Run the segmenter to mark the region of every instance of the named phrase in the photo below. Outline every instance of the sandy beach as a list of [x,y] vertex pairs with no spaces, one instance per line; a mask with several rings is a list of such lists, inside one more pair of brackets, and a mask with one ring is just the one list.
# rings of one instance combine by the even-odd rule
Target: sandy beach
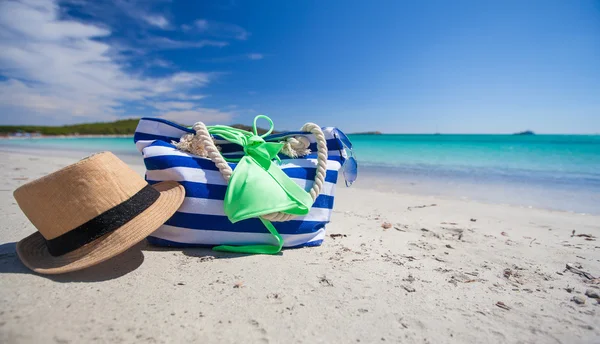
[[[143,242],[122,255],[87,270],[56,276],[43,276],[32,273],[17,259],[15,243],[35,230],[17,206],[12,194],[18,186],[78,160],[72,157],[53,157],[0,152],[0,212],[0,343],[169,343],[188,342],[221,343],[254,342],[261,343],[483,343],[600,343],[600,307],[598,297],[600,286],[600,216],[482,203],[458,199],[386,192],[359,187],[338,187],[334,212],[325,242],[321,247],[286,250],[279,256],[225,254],[205,249],[158,249]],[[131,166],[142,175],[144,170],[141,159]]]

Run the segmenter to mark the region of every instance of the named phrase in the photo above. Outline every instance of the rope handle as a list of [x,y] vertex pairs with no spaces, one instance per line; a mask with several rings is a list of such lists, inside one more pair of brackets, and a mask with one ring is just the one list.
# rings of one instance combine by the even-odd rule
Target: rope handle
[[[306,123],[300,131],[312,133],[316,139],[318,153],[317,160],[317,171],[315,177],[314,183],[309,192],[314,204],[314,202],[322,190],[325,179],[327,168],[328,155],[327,144],[325,137],[320,127],[313,123]],[[194,123],[193,129],[196,133],[196,137],[200,142],[206,152],[206,156],[216,165],[224,179],[228,184],[233,172],[233,171],[216,146],[211,135],[208,130],[205,124],[201,122]],[[295,215],[279,212],[263,215],[262,218],[270,221],[279,222],[288,221],[296,217]],[[256,128],[256,121],[259,117],[258,115],[254,123]]]

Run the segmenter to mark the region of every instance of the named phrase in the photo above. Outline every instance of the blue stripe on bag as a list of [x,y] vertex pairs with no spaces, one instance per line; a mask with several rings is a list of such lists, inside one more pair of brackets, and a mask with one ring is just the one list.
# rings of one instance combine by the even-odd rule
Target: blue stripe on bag
[[[205,159],[180,156],[158,156],[156,157],[149,157],[144,160],[147,170],[160,170],[179,167],[192,168],[197,168],[214,171],[219,171],[212,161]],[[291,178],[311,180],[315,179],[317,168],[291,167],[281,169],[285,174]],[[325,182],[336,183],[338,176],[338,171],[332,170],[326,170]],[[228,164],[234,169],[235,169],[235,164]]]
[[[317,168],[309,168],[296,167],[292,168],[286,168],[282,169],[285,174],[290,178],[310,180],[311,181],[315,179]],[[338,171],[334,170],[327,170],[325,177],[325,182],[336,183],[338,175]]]
[[136,132],[134,135],[134,142],[141,141],[149,141],[153,140],[169,142],[174,141],[178,142],[180,138],[181,137],[171,137],[144,133]]
[[[147,170],[160,170],[169,168],[178,167],[200,168],[205,170],[218,171],[218,167],[211,161],[207,159],[172,155],[173,156],[161,156],[149,157],[144,160]],[[230,164],[230,168],[235,168],[236,164]]]
[[[226,216],[220,216],[177,212],[164,224],[173,226],[194,229],[235,232],[252,233],[267,233],[264,225],[258,218],[252,218],[235,223],[231,223]],[[303,234],[312,233],[317,231],[325,226],[326,222],[310,221],[301,221],[291,220],[283,222],[273,222],[273,224],[280,234]]]

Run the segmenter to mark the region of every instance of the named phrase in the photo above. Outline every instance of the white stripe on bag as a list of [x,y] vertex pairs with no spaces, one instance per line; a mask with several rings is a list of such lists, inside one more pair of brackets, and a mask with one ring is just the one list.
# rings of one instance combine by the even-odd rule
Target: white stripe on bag
[[[218,245],[241,245],[264,244],[276,244],[275,240],[270,233],[257,233],[235,232],[192,229],[167,225],[163,225],[158,230],[151,234],[151,236],[166,240],[182,243],[191,244]],[[316,232],[303,234],[280,234],[284,240],[284,247],[291,247],[305,244],[312,241],[323,240],[325,236],[325,229],[323,228]]]
[[[220,200],[200,198],[186,197],[180,207],[177,211],[180,212],[192,214],[222,216],[226,216],[224,212],[224,201]],[[307,215],[294,218],[294,220],[301,221],[329,222],[332,210],[325,208],[311,208],[310,212]]]
[[177,149],[173,147],[157,146],[150,146],[143,150],[144,158],[150,158],[160,156],[180,156],[184,157],[204,159],[209,160],[208,158],[202,157],[185,152]]
[[148,146],[152,144],[155,140],[140,140],[135,143],[135,144],[138,151],[143,153],[143,150]]
[[[186,181],[217,185],[226,185],[226,183],[219,171],[207,170],[197,168],[179,167],[170,168],[161,170],[148,170],[146,174],[147,180],[156,181],[164,181],[168,180],[177,181]],[[289,178],[292,180],[302,188],[305,190],[310,190],[315,181],[295,178]],[[330,196],[334,196],[335,188],[335,183],[325,182],[321,191],[321,194]]]

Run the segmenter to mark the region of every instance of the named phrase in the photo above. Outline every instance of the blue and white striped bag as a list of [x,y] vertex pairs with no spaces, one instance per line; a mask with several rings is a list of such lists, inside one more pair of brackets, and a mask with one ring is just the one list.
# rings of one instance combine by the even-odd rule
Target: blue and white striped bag
[[[143,156],[146,169],[146,179],[151,184],[169,180],[177,181],[183,185],[186,191],[186,197],[181,207],[169,220],[148,238],[149,243],[160,246],[183,247],[197,246],[275,244],[274,238],[259,219],[253,218],[232,224],[224,213],[223,202],[227,186],[226,182],[213,162],[207,158],[200,157],[177,149],[172,142],[178,142],[181,137],[194,131],[163,119],[149,118],[142,118],[137,127],[134,137],[135,144]],[[308,215],[284,222],[272,222],[283,238],[285,247],[320,246],[325,236],[325,225],[329,222],[334,202],[334,194],[339,171],[347,156],[344,150],[344,146],[336,133],[340,133],[337,128],[327,127],[321,129],[327,141],[328,157],[325,182]],[[313,134],[304,132],[287,132],[266,136],[264,140],[276,142],[291,136],[305,136],[310,142],[311,154],[296,159],[280,154],[282,172],[307,191],[313,186],[317,166],[316,141]],[[224,157],[241,157],[244,153],[239,145],[214,137],[216,145],[220,147]],[[230,166],[234,169],[236,164],[230,162]]]

